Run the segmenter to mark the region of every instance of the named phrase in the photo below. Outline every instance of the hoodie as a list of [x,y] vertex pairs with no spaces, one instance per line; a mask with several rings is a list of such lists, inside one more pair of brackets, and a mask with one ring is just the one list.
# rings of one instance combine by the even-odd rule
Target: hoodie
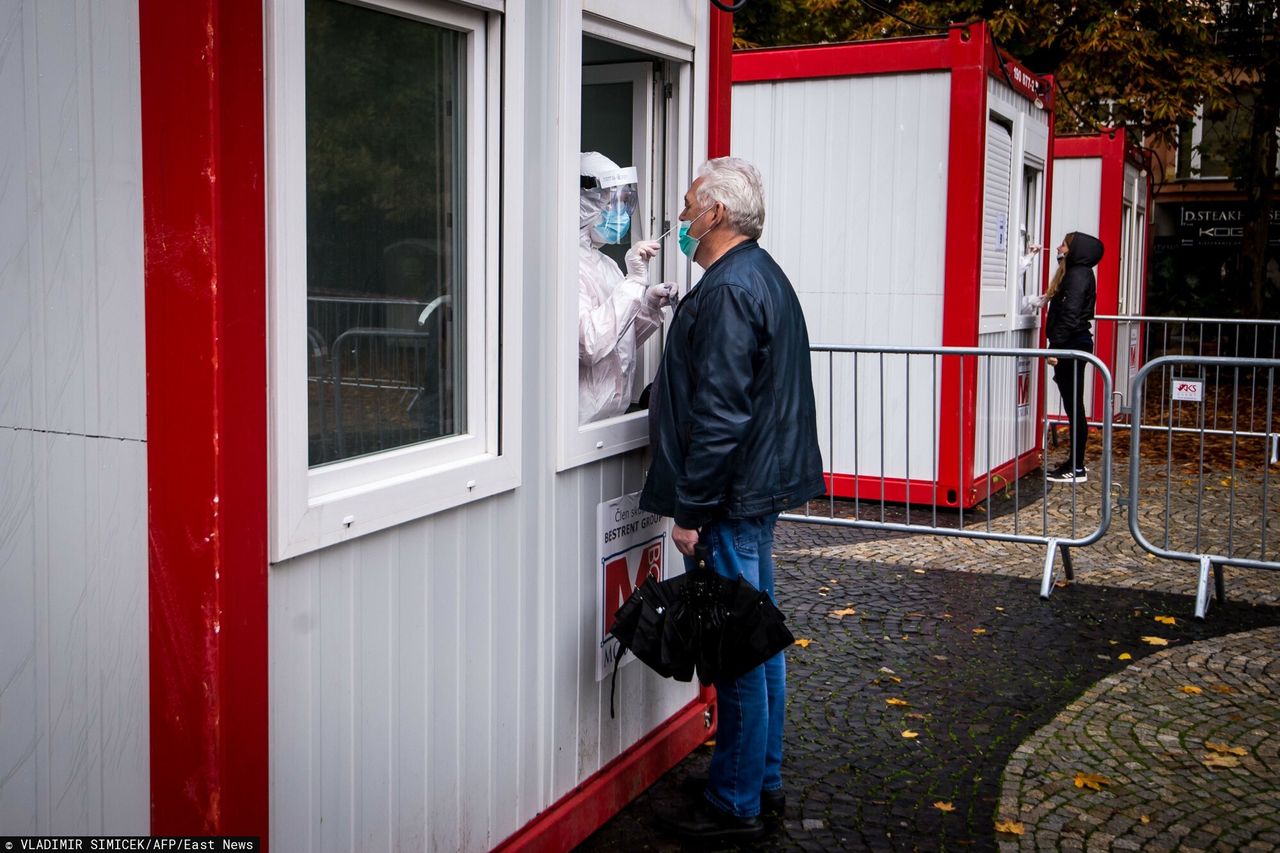
[[1051,348],[1066,348],[1074,339],[1091,334],[1090,323],[1094,317],[1096,301],[1096,282],[1093,269],[1103,256],[1104,248],[1099,238],[1080,232],[1075,231],[1064,262],[1066,268],[1063,279],[1056,294],[1050,301],[1046,324],[1046,338]]

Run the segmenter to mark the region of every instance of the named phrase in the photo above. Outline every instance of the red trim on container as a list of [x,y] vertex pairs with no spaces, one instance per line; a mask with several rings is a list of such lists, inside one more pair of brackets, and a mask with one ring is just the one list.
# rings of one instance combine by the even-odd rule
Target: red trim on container
[[881,40],[833,45],[739,51],[733,53],[732,78],[736,83],[778,80],[898,73],[946,69],[951,66],[953,53],[951,41],[960,39],[958,35]]
[[731,117],[733,58],[732,42],[733,34],[733,16],[712,6],[710,10],[710,44],[708,116],[708,158],[727,156],[731,148]]
[[268,835],[267,520],[263,39],[262,0],[139,0],[145,274],[149,528],[151,832],[164,835]]
[[[968,54],[951,71],[951,85],[944,280],[942,346],[974,347],[978,342],[984,179],[987,108],[987,70],[982,59],[990,40],[976,36],[964,41],[953,35],[956,48]],[[953,489],[962,503],[972,488],[976,418],[977,365],[974,357],[943,357],[937,430],[939,485],[944,491]],[[954,437],[958,414],[961,431],[959,442]]]
[[824,479],[827,485],[828,494],[838,498],[878,501],[883,500],[893,503],[907,503],[931,505],[935,500],[939,506],[957,506],[959,496],[949,501],[946,488],[942,485],[941,478],[936,485],[933,481],[914,478],[909,480],[899,477],[881,477],[873,475],[861,475],[851,472],[824,472]]
[[705,723],[706,704],[700,698],[691,703],[659,727],[622,753],[591,777],[497,846],[495,850],[503,853],[570,850],[589,836],[672,767],[712,735]]

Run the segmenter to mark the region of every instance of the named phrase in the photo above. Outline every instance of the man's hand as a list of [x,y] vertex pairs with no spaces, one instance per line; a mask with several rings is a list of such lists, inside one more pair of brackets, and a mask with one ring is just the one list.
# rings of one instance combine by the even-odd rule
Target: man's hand
[[699,541],[699,535],[698,530],[682,528],[678,525],[673,525],[672,538],[677,548],[681,554],[690,557],[694,556],[695,547]]

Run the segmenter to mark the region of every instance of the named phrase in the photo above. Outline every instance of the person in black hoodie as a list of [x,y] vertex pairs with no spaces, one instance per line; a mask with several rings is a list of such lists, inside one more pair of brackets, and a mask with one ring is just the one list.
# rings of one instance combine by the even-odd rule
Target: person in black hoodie
[[[1104,248],[1099,238],[1080,232],[1068,233],[1057,251],[1059,264],[1046,294],[1049,304],[1046,322],[1046,337],[1050,348],[1093,352],[1094,344],[1091,326],[1095,311],[1096,283],[1093,269],[1103,256]],[[1047,479],[1054,482],[1084,483],[1088,480],[1084,461],[1087,433],[1083,375],[1086,361],[1069,357],[1061,362],[1051,357],[1047,362],[1054,367],[1054,379],[1068,418],[1070,438],[1068,459],[1048,474]]]

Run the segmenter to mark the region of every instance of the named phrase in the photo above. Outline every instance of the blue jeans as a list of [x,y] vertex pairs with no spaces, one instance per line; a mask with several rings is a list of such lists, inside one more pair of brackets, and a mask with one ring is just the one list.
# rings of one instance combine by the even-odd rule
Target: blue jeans
[[[785,660],[782,652],[737,679],[715,681],[718,704],[718,726],[706,793],[707,799],[720,809],[740,817],[759,816],[761,790],[781,790],[782,739],[785,713]],[[735,578],[740,575],[776,600],[772,548],[777,514],[751,519],[728,520],[707,525],[701,529],[700,539],[709,545],[713,570],[726,577]],[[694,562],[686,557],[686,568],[692,568]]]

